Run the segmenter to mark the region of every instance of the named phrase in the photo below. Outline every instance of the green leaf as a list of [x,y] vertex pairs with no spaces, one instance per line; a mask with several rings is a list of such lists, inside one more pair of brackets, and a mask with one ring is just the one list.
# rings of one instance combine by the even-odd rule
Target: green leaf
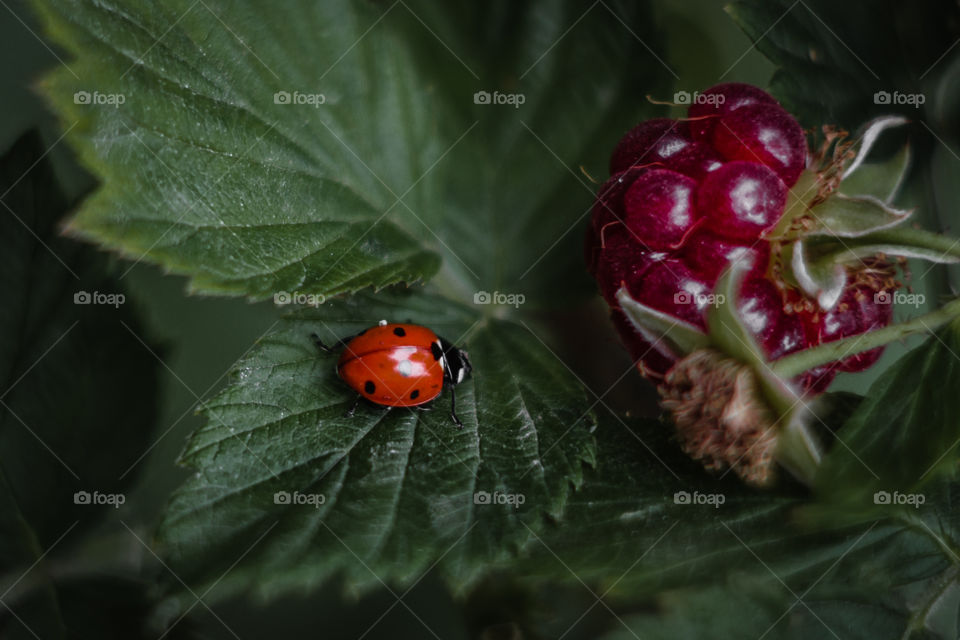
[[956,389],[960,383],[960,324],[954,321],[897,362],[872,385],[863,402],[838,432],[837,441],[824,459],[816,481],[817,492],[823,502],[841,505],[843,513],[857,518],[889,509],[887,505],[875,503],[875,493],[882,490],[892,496],[917,493],[940,473],[955,470],[958,455],[957,446],[960,441],[960,400],[955,393],[944,393],[944,389]]
[[[367,40],[348,64],[333,66],[336,60],[378,17],[373,5],[250,7],[228,19],[216,5],[171,2],[147,6],[137,3],[50,2],[38,4],[49,33],[77,57],[43,82],[84,164],[105,182],[71,222],[70,231],[102,243],[136,261],[144,257],[191,277],[192,290],[262,299],[280,291],[331,294],[430,276],[438,268],[438,258],[393,221],[381,219],[415,178],[423,160],[436,160],[440,150],[423,140],[431,101],[414,80],[412,60],[389,32]],[[337,141],[362,126],[372,139],[381,126],[392,134],[376,143],[390,165],[371,173],[354,153],[354,141]],[[277,104],[274,97],[283,91],[313,95],[328,92],[327,105]],[[300,24],[309,37],[279,37],[266,26]],[[374,78],[357,72],[372,56],[379,60]],[[102,98],[121,104],[97,104]]]
[[[807,295],[816,299],[821,308],[831,309],[836,305],[846,286],[847,273],[843,262],[830,255],[820,258],[811,257],[811,245],[819,248],[820,243],[815,240],[810,241],[796,240],[789,248],[789,260],[784,262],[789,265],[789,275]],[[837,243],[841,248],[844,244]]]
[[625,287],[621,287],[616,294],[621,309],[633,325],[652,346],[665,350],[670,358],[680,358],[699,348],[707,347],[709,343],[707,335],[697,327],[686,322],[647,306],[633,299]]
[[[883,512],[865,522],[843,525],[836,519],[813,521],[803,517],[809,497],[788,484],[775,492],[758,493],[729,478],[709,478],[668,441],[664,425],[650,420],[622,420],[601,412],[596,469],[587,470],[582,488],[574,493],[561,520],[548,526],[529,547],[526,558],[507,566],[532,585],[547,588],[551,596],[563,586],[601,598],[622,620],[608,625],[619,634],[624,623],[642,637],[702,637],[702,625],[710,625],[719,637],[757,637],[777,622],[775,637],[821,637],[820,617],[842,637],[856,637],[858,627],[869,637],[895,629],[933,627],[931,611],[957,580],[956,482],[938,482],[928,490],[926,507],[910,519]],[[745,630],[725,634],[731,608],[743,611]],[[645,605],[639,618],[629,614],[652,595],[660,606],[655,617]],[[711,606],[699,594],[722,598]],[[572,625],[582,610],[570,611]],[[584,540],[600,540],[603,544],[584,544]],[[913,637],[953,637],[921,634]]]
[[815,262],[820,263],[847,264],[859,265],[860,259],[880,253],[892,256],[901,256],[945,264],[960,262],[960,244],[954,238],[918,229],[902,227],[876,232],[855,239],[838,242],[820,242],[817,247]]
[[[642,98],[670,72],[646,46],[656,41],[645,5],[620,1],[598,4],[588,10],[571,0],[524,4],[498,1],[470,9],[416,1],[387,5],[359,0],[231,5],[173,0],[157,3],[38,0],[48,33],[77,57],[45,79],[45,86],[85,164],[105,182],[72,222],[72,230],[136,260],[142,257],[190,277],[193,291],[266,298],[281,291],[329,295],[431,277],[444,255],[443,289],[467,301],[478,290],[539,293],[591,289],[583,268],[567,258],[581,247],[580,230],[593,199],[593,186],[579,174],[579,165],[601,177],[615,137],[651,108]],[[510,104],[474,104],[476,92],[523,97]],[[122,105],[94,104],[98,96],[123,96]],[[75,104],[78,90],[90,94],[91,104]],[[575,27],[577,38],[562,37]]]
[[829,239],[824,236],[795,241],[784,253],[784,263],[790,265],[786,275],[808,295],[815,298],[823,309],[831,309],[838,301],[846,284],[848,266],[856,267],[862,264],[864,260],[878,255],[916,259],[943,264],[960,263],[960,242],[950,237],[904,226],[897,227],[868,232],[860,236],[843,239]]
[[[857,136],[848,152],[852,151],[856,154],[844,170],[843,178],[848,179],[858,171],[870,153],[882,133],[887,129],[904,125],[910,121],[902,116],[883,116],[874,119],[861,127],[861,131]],[[889,198],[879,198],[885,202]],[[896,157],[890,160],[896,163]],[[852,191],[849,193],[859,195]],[[902,176],[902,173],[898,177]]]
[[907,220],[912,212],[892,208],[879,199],[869,195],[848,196],[841,193],[836,193],[820,204],[812,208],[809,212],[814,218],[816,226],[808,231],[806,235],[846,238],[857,238],[872,232],[890,228]]
[[[24,519],[4,476],[0,473],[0,565],[0,585],[6,599],[21,578],[23,572],[41,559],[43,553],[28,522]],[[47,638],[65,638],[65,630],[61,619],[57,595],[51,584],[40,584],[28,603],[13,608],[14,612],[24,622],[11,623],[11,633],[26,637],[31,633]],[[13,602],[15,598],[9,598],[8,602]],[[11,603],[4,606],[11,607]]]
[[824,236],[798,240],[787,246],[784,252],[784,264],[790,265],[784,274],[808,295],[816,299],[821,308],[830,309],[837,303],[845,288],[847,279],[847,267],[858,267],[866,259],[879,255],[917,259],[942,264],[960,263],[960,243],[950,237],[921,230],[901,226],[894,228],[870,232],[860,236],[843,239],[830,239]]
[[844,177],[839,189],[841,193],[851,196],[870,195],[888,204],[892,202],[906,178],[911,159],[910,146],[905,144],[899,152],[886,161],[861,164],[854,173]]
[[714,289],[717,302],[707,312],[707,323],[712,343],[728,354],[742,362],[760,366],[765,360],[762,350],[745,324],[739,308],[739,293],[742,283],[752,264],[750,260],[739,260],[732,263],[719,279]]
[[[808,496],[789,483],[775,491],[759,492],[744,486],[730,474],[718,478],[709,476],[668,439],[669,427],[653,420],[624,420],[600,413],[597,467],[586,472],[582,488],[573,493],[560,521],[549,525],[527,549],[527,556],[506,566],[536,585],[589,584],[597,594],[607,593],[612,602],[635,602],[640,597],[675,588],[723,583],[731,574],[742,573],[766,578],[771,570],[793,589],[803,589],[831,570],[838,580],[856,581],[861,587],[882,589],[934,578],[949,567],[953,559],[934,534],[937,516],[946,518],[952,504],[949,495],[931,496],[929,505],[937,511],[924,513],[932,530],[915,523],[880,518],[846,527],[830,521],[811,522],[798,517],[798,508],[808,503]],[[603,544],[584,544],[584,540],[599,540]]]
[[[198,473],[175,493],[161,528],[160,541],[170,567],[189,584],[212,584],[242,556],[211,597],[246,588],[265,596],[316,585],[338,573],[350,588],[363,590],[385,583],[411,583],[432,566],[453,585],[465,585],[479,576],[491,561],[510,559],[543,525],[543,516],[560,517],[572,487],[581,485],[584,463],[594,464],[593,416],[580,383],[544,345],[533,328],[476,315],[439,297],[386,291],[377,297],[362,295],[295,314],[264,339],[238,364],[229,387],[202,408],[210,422],[190,439],[182,459]],[[469,350],[474,374],[456,388],[457,412],[465,427],[457,429],[449,418],[450,389],[445,390],[429,412],[361,404],[351,418],[345,415],[357,395],[335,374],[336,355],[321,355],[309,337],[315,331],[326,341],[355,334],[381,318],[427,323],[445,338]],[[474,502],[479,491],[495,497],[490,505]],[[291,495],[289,502],[274,502],[278,491]]]
[[[910,612],[903,606],[897,606],[879,594],[867,594],[851,588],[839,589],[834,585],[821,585],[813,591],[792,593],[771,575],[765,580],[735,581],[727,587],[671,592],[660,598],[658,612],[625,617],[603,640],[625,640],[638,637],[651,640],[671,640],[677,638],[723,637],[733,640],[754,640],[758,638],[801,640],[807,638],[841,638],[845,640],[901,640],[910,622]],[[909,637],[915,640],[930,640],[941,637],[924,630]]]
[[939,0],[919,6],[909,6],[895,0],[877,0],[868,12],[853,3],[838,3],[827,0],[806,0],[799,4],[791,0],[738,0],[727,7],[727,11],[752,40],[760,51],[778,67],[771,83],[772,90],[807,127],[834,123],[851,131],[874,117],[899,113],[914,121],[923,117],[924,110],[937,103],[933,95],[927,95],[922,109],[905,102],[898,104],[873,97],[876,92],[912,94],[928,89],[922,80],[932,81],[949,66],[956,52],[948,50],[956,39],[948,21],[957,16],[957,7],[948,2]]
[[92,250],[59,237],[57,224],[70,205],[46,157],[48,147],[35,132],[22,136],[0,160],[0,289],[4,294],[0,323],[0,370],[4,381],[0,390],[0,498],[3,502],[0,532],[0,594],[22,621],[12,622],[3,631],[33,637],[20,623],[45,638],[63,636],[62,593],[53,587],[45,564],[76,542],[81,532],[95,526],[111,505],[98,500],[77,501],[77,492],[120,495],[136,474],[136,464],[148,445],[157,410],[157,361],[142,337],[143,329],[116,280],[106,275],[106,259]]

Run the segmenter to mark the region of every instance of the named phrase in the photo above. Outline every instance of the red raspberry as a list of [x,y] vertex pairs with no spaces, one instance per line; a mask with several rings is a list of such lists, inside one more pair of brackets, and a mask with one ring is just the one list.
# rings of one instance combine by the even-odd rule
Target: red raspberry
[[697,215],[694,205],[694,193],[697,187],[696,181],[679,173],[663,169],[654,169],[645,173],[634,181],[625,194],[623,204],[626,216],[624,221],[629,231],[653,250],[668,250],[677,247],[694,225]]
[[808,393],[815,394],[825,392],[836,376],[837,370],[833,365],[825,365],[809,370],[800,376],[798,382]]
[[690,133],[693,140],[707,142],[711,141],[711,135],[719,117],[742,107],[757,104],[779,106],[774,98],[759,88],[743,83],[725,83],[713,87],[702,93],[700,98],[696,103],[691,105],[688,111]]
[[699,180],[709,171],[722,165],[722,159],[709,145],[695,142],[689,138],[689,133],[686,123],[663,118],[643,122],[626,134],[617,145],[610,159],[610,173],[616,174],[632,167],[666,168]]
[[741,287],[738,308],[744,323],[758,341],[768,359],[773,360],[807,346],[804,324],[798,315],[784,313],[782,297],[777,287],[770,280],[758,278],[747,278]]
[[639,124],[622,138],[612,153],[609,166],[611,175],[621,172],[631,167],[661,163],[691,145],[692,141],[688,138],[685,123],[665,118],[657,118]]
[[626,282],[628,290],[633,298],[652,308],[669,314],[677,318],[702,329],[706,328],[705,315],[710,302],[711,287],[707,282],[700,278],[679,259],[665,259],[653,263],[644,271],[636,274]]
[[766,272],[769,261],[769,243],[758,240],[743,242],[725,239],[706,230],[694,232],[685,243],[682,257],[685,263],[713,287],[720,276],[732,262],[742,259],[751,259],[754,273],[762,275]]
[[757,104],[743,107],[721,117],[713,131],[712,140],[714,148],[727,160],[741,160],[760,163],[770,168],[789,186],[793,186],[806,164],[807,151],[805,134],[797,121],[781,107]]
[[[887,291],[876,292],[871,288],[861,285],[847,289],[835,308],[822,314],[815,328],[817,335],[817,343],[824,343],[857,334],[888,325],[892,320],[893,307]],[[875,364],[882,354],[883,347],[849,356],[833,366],[836,371],[856,372],[865,370]]]
[[705,177],[697,191],[697,207],[706,218],[708,227],[717,235],[734,240],[755,240],[775,225],[783,213],[787,196],[786,186],[774,172],[765,166],[751,162],[733,161],[725,164]]
[[[863,277],[862,273],[883,273],[882,267],[850,272],[847,289],[836,307],[828,311],[785,282],[770,260],[783,249],[767,236],[783,215],[789,190],[807,164],[807,142],[799,123],[768,94],[748,85],[729,83],[708,89],[689,110],[689,121],[660,118],[644,122],[627,133],[616,147],[609,162],[613,176],[600,188],[587,236],[587,263],[609,305],[617,331],[645,374],[662,377],[675,362],[665,350],[653,348],[620,311],[616,293],[623,285],[634,300],[705,331],[710,305],[720,303],[713,295],[718,278],[733,263],[748,259],[752,265],[737,299],[739,315],[770,361],[801,349],[886,325],[891,321],[891,305],[875,298],[874,291],[885,291],[889,280]],[[824,391],[838,371],[856,371],[869,367],[879,355],[879,349],[806,372],[796,381],[811,394]]]
[[664,346],[660,345],[655,346],[643,338],[622,312],[618,309],[611,309],[611,319],[622,341],[631,357],[642,367],[642,371],[645,375],[658,378],[662,378],[675,363],[675,359],[663,352]]

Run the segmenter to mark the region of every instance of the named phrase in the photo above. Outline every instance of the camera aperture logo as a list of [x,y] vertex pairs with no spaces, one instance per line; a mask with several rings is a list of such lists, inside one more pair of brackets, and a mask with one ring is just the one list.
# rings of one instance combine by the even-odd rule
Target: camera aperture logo
[[97,506],[106,505],[113,506],[116,510],[125,503],[126,499],[125,495],[121,493],[102,493],[98,491],[89,492],[89,491],[82,490],[74,493],[73,500],[74,504],[79,505],[86,505]]
[[498,91],[490,92],[482,90],[474,93],[473,98],[474,104],[481,105],[510,105],[517,109],[526,102],[525,94],[519,93],[502,93]]
[[104,293],[96,291],[92,292],[82,291],[78,291],[74,293],[74,304],[79,305],[108,305],[117,308],[125,303],[125,295],[121,293]]
[[902,493],[898,491],[889,492],[881,490],[874,493],[873,500],[874,504],[879,505],[904,506],[911,506],[917,509],[925,503],[925,495],[920,493]]
[[725,495],[720,493],[712,494],[702,493],[698,491],[691,492],[685,491],[679,491],[674,493],[673,498],[674,503],[678,505],[684,505],[711,506],[718,508],[725,503]]
[[274,493],[273,502],[277,505],[307,505],[319,509],[321,505],[325,504],[325,494],[300,493],[299,491],[290,492],[284,491],[279,491]]
[[496,491],[492,493],[485,491],[479,491],[474,493],[473,498],[474,505],[512,505],[516,510],[521,505],[525,503],[525,495],[519,493],[515,494]]
[[80,105],[112,106],[116,108],[125,103],[126,99],[125,95],[120,93],[113,94],[103,93],[96,91],[90,92],[83,90],[74,93],[73,100],[75,104]]
[[491,293],[487,291],[477,291],[472,298],[475,305],[508,305],[517,308],[525,303],[525,295],[517,293],[507,293],[496,291]]
[[326,297],[322,294],[305,293],[297,291],[291,292],[282,291],[274,293],[274,304],[280,306],[292,304],[311,306],[317,307],[325,303]]
[[875,105],[906,105],[918,108],[925,103],[926,99],[925,94],[921,93],[903,93],[899,91],[890,92],[883,90],[874,93],[873,100]]
[[726,302],[725,294],[705,293],[698,293],[686,291],[678,291],[674,296],[674,303],[680,305],[694,304],[699,308],[710,306],[718,307]]
[[925,295],[916,293],[906,293],[899,291],[879,291],[874,294],[874,304],[886,304],[909,305],[917,308],[925,304]]
[[319,93],[305,93],[298,91],[289,92],[287,91],[279,91],[273,94],[273,104],[286,105],[310,106],[317,108],[326,103],[326,99],[325,94]]
[[690,105],[694,104],[703,105],[711,105],[718,106],[724,104],[726,96],[718,93],[714,94],[713,93],[707,94],[696,91],[692,93],[685,91],[675,91],[673,102],[679,105]]

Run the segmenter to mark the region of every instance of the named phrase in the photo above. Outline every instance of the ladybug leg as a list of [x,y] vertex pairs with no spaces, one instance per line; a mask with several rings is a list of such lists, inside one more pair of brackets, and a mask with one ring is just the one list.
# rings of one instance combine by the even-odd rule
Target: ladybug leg
[[362,398],[362,396],[358,394],[354,402],[345,414],[346,417],[352,417],[354,414]]
[[327,346],[320,338],[318,334],[312,332],[311,336],[317,348],[326,353],[331,353],[336,349],[333,347]]
[[451,412],[450,414],[453,421],[457,428],[462,429],[463,425],[456,414],[455,388],[452,384],[450,387],[451,395]]
[[312,333],[311,336],[317,348],[326,353],[332,353],[339,349],[344,348],[356,335],[345,338],[339,338],[333,346],[329,346],[324,343],[316,333]]
[[419,405],[415,407],[418,411],[425,412],[432,411],[433,408],[432,403],[427,403],[429,404]]

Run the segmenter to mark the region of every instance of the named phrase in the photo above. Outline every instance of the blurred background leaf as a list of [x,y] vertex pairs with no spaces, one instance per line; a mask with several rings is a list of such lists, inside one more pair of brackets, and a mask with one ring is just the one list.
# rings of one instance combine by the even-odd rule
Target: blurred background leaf
[[[68,208],[68,199],[46,157],[47,145],[35,131],[22,136],[0,159],[0,252],[3,264],[0,286],[5,301],[0,314],[0,361],[4,378],[0,399],[0,499],[3,503],[0,531],[0,597],[6,606],[0,622],[4,638],[68,638],[84,629],[89,637],[141,637],[146,614],[154,604],[143,586],[132,584],[135,554],[124,554],[124,545],[112,544],[98,564],[83,553],[89,535],[102,535],[103,521],[117,518],[117,505],[125,503],[127,489],[137,477],[133,468],[150,443],[157,413],[159,361],[144,337],[143,326],[119,283],[108,275],[108,260],[91,249],[58,237],[57,224]],[[97,571],[129,572],[126,578],[99,577],[101,588],[129,593],[127,600],[79,602],[74,598],[90,587],[88,561]]]
[[875,503],[875,492],[885,492],[895,502],[898,495],[918,494],[924,486],[944,473],[953,474],[956,470],[960,437],[960,397],[942,390],[960,388],[960,326],[955,322],[938,332],[898,361],[877,380],[868,392],[865,399],[837,433],[838,440],[824,459],[816,479],[817,492],[823,502],[834,507],[826,512],[832,520],[842,517],[859,518],[890,507]]

